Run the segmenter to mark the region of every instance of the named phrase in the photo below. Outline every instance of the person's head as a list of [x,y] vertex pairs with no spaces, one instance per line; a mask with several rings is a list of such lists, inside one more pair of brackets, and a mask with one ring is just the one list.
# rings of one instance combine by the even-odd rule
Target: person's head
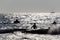
[[35,22],[34,25],[36,24]]

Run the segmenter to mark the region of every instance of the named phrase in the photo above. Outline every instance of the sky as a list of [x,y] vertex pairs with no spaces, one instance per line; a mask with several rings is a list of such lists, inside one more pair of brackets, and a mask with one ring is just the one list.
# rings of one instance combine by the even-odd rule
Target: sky
[[0,0],[0,12],[6,13],[11,12],[52,12],[50,11],[60,12],[60,0]]

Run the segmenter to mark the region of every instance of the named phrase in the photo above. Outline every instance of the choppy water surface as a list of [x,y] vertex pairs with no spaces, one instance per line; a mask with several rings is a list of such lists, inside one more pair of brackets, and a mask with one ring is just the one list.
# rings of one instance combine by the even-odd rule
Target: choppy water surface
[[[10,33],[0,34],[0,40],[60,40],[60,35],[56,35],[44,34],[35,34],[25,33],[19,32],[21,31],[17,31],[13,33]],[[12,30],[13,29],[16,27],[17,28],[20,27],[15,25],[15,24],[0,24],[2,30],[3,29],[8,29],[9,28],[10,30],[10,26]],[[44,26],[46,26],[43,28],[46,28],[47,25],[47,27],[50,26],[48,27],[52,26],[50,27],[54,26],[54,27],[58,26],[56,27],[60,26],[60,24],[54,25],[49,25],[45,24]],[[41,28],[43,26],[41,23]],[[19,25],[18,23],[17,25]],[[38,24],[37,23],[37,25],[38,25]],[[26,25],[25,24],[25,26],[26,26]],[[2,29],[2,27],[3,27],[3,28]]]
[[[5,30],[5,29],[29,29],[30,30],[33,24],[33,23],[36,23],[37,28],[40,28],[40,29],[48,29],[49,26],[51,29],[49,32],[51,31],[52,32],[53,29],[54,31],[57,30],[57,32],[60,32],[59,29],[60,29],[60,24],[59,23],[60,23],[60,17],[56,17],[55,15],[54,17],[50,16],[49,17],[48,16],[40,16],[40,15],[38,16],[38,15],[37,16],[36,15],[23,15],[23,16],[19,16],[18,19],[21,22],[17,24],[14,24],[14,23],[10,23],[10,21],[13,22],[16,20],[16,17],[10,17],[10,16],[6,16],[6,18],[5,18],[5,16],[2,16],[0,17],[0,30]],[[3,33],[3,34],[0,34],[0,40],[60,40],[60,35],[50,35],[50,34],[31,34],[31,33],[23,33],[19,31],[16,31],[12,33]],[[54,21],[57,22],[57,24],[52,24]],[[6,20],[9,19],[9,21],[6,21]],[[4,23],[1,23],[1,22],[4,22]],[[8,18],[6,19],[6,18]],[[3,19],[5,19],[3,20]],[[59,19],[57,20],[57,19]],[[5,22],[7,22],[5,23]],[[7,23],[7,24],[6,23]]]
[[47,35],[39,34],[41,35],[37,34],[27,34],[19,32],[14,32],[14,33],[2,34],[0,34],[0,40],[60,40],[60,35],[49,35],[45,34]]

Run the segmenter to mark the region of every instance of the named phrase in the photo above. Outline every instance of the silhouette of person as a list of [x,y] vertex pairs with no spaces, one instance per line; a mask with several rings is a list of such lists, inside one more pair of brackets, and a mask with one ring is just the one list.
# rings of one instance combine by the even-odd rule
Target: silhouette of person
[[20,23],[17,19],[13,22],[17,24],[18,23]]
[[32,27],[33,29],[37,29],[36,23],[34,23]]
[[55,24],[53,25],[57,24],[55,21],[51,24]]

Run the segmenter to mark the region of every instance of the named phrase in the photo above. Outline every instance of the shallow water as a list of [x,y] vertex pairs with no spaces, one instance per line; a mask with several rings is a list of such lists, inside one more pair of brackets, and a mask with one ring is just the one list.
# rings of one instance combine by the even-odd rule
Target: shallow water
[[41,34],[28,34],[19,32],[15,32],[13,33],[1,34],[0,35],[0,40],[60,40],[60,35],[53,35],[45,34],[47,35]]

